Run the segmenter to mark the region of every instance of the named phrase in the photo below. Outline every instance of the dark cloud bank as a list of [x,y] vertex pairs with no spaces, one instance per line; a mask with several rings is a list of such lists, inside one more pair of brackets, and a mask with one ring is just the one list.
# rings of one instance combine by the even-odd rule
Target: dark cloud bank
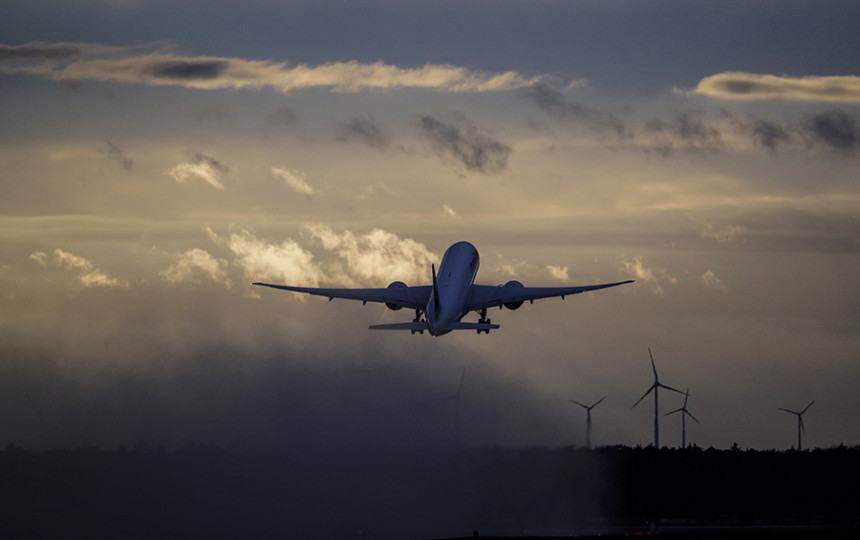
[[343,122],[338,126],[336,140],[346,143],[357,141],[361,142],[372,148],[383,148],[387,146],[389,142],[389,137],[385,129],[377,122],[370,118],[352,118]]
[[420,116],[418,120],[418,126],[420,131],[430,142],[434,149],[444,157],[452,157],[470,171],[479,172],[489,174],[504,171],[507,167],[507,160],[512,150],[510,146],[480,131],[478,127],[462,113],[453,113],[450,117],[442,118],[428,115]]

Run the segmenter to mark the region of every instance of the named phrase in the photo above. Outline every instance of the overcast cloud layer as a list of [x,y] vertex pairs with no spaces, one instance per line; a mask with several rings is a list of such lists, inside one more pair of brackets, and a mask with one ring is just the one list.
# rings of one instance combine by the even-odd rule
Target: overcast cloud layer
[[[815,400],[805,419],[807,446],[860,445],[856,412],[860,407],[860,294],[860,97],[855,3],[734,3],[665,2],[649,11],[636,2],[413,2],[254,3],[241,9],[242,24],[224,24],[235,3],[182,3],[167,14],[161,2],[48,2],[49,10],[18,2],[0,27],[0,247],[0,431],[5,442],[38,448],[130,444],[140,439],[175,447],[196,442],[227,444],[584,444],[584,412],[568,400],[590,403],[608,396],[593,412],[595,444],[650,444],[654,411],[646,402],[630,409],[651,383],[650,346],[663,383],[690,391],[688,408],[702,423],[687,426],[687,439],[701,446],[787,448],[796,441],[796,419],[778,408],[798,410]],[[368,324],[410,320],[414,313],[252,288],[252,280],[311,286],[382,287],[395,280],[425,285],[449,244],[461,240],[474,242],[482,256],[478,282],[495,285],[514,278],[528,285],[587,284],[636,278],[634,285],[491,313],[501,328],[487,336],[464,332],[437,338],[367,331]],[[661,417],[661,443],[680,444],[679,420]],[[681,397],[665,394],[663,413],[681,407]]]

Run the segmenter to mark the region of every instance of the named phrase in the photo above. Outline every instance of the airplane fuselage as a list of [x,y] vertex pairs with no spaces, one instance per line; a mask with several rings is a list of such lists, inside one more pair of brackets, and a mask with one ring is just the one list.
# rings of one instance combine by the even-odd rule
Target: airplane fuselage
[[430,334],[434,336],[444,335],[452,331],[453,323],[458,322],[466,315],[470,291],[476,277],[480,261],[479,255],[476,248],[470,243],[464,241],[453,244],[446,250],[439,268],[434,285],[435,289],[429,299],[425,311]]

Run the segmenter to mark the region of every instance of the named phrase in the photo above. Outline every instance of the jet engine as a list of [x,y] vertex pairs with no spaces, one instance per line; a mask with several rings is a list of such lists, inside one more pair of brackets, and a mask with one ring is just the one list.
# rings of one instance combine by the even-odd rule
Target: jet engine
[[[387,288],[389,292],[385,293],[387,298],[391,294],[392,300],[396,299],[397,291],[409,288],[406,284],[400,281],[396,281],[389,284]],[[388,309],[393,310],[398,310],[402,308],[400,305],[386,301],[385,304]]]
[[[521,289],[525,287],[521,282],[514,280],[508,282],[504,285],[504,289],[506,289],[509,291],[512,289]],[[519,308],[523,305],[523,300],[519,301],[513,302],[508,302],[503,304],[504,307],[510,310],[515,310]]]

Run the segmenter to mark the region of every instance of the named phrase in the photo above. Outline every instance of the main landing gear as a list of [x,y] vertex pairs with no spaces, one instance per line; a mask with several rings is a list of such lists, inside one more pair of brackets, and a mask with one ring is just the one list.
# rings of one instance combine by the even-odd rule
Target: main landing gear
[[[415,312],[415,317],[412,322],[417,323],[422,322],[421,317],[423,313],[421,309],[416,309]],[[418,330],[412,329],[410,333],[414,334],[416,333],[423,334],[424,330]]]
[[[491,319],[487,317],[487,309],[485,308],[477,311],[479,313],[479,317],[478,324],[491,324]],[[485,330],[479,329],[477,331],[478,334],[484,333],[489,334],[490,330],[488,329]]]

